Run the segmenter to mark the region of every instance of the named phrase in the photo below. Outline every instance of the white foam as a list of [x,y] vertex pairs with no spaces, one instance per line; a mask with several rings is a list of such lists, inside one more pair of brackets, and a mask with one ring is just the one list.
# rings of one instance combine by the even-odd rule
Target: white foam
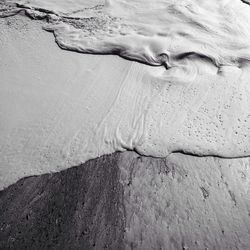
[[84,0],[34,0],[19,0],[15,1],[11,1],[27,7],[43,9],[52,11],[56,13],[63,14],[68,14],[72,15],[77,13],[74,12],[81,12],[81,11],[86,9],[91,8],[97,5],[102,4],[103,0],[90,0],[92,1]]
[[[191,55],[204,58],[218,66],[223,65],[232,65],[241,66],[241,63],[249,60],[250,56],[248,40],[250,36],[249,25],[250,20],[249,9],[250,7],[238,0],[228,1],[224,0],[218,1],[197,1],[193,0],[177,1],[168,1],[158,0],[153,2],[148,0],[126,1],[122,0],[114,1],[109,0],[104,6],[98,4],[98,8],[83,8],[84,3],[78,1],[73,5],[66,1],[61,1],[58,5],[58,10],[65,9],[67,5],[69,10],[64,19],[60,16],[46,28],[54,32],[58,44],[63,48],[89,53],[116,53],[127,58],[147,63],[151,65],[160,65],[165,63],[170,67],[176,65],[185,58],[189,58]],[[44,8],[51,9],[50,2],[34,0],[32,1],[20,1],[35,7],[40,5]],[[80,19],[71,14],[71,6],[76,6],[79,10]],[[52,1],[54,11],[56,9],[55,5],[57,1]],[[83,5],[81,8],[77,5]]]

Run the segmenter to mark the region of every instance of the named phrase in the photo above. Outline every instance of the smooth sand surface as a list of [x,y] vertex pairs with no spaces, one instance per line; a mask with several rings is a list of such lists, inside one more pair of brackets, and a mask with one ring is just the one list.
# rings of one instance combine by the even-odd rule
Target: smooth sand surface
[[[129,88],[128,84],[124,86],[128,72],[133,70],[136,78],[143,74],[145,66],[123,60],[114,56],[99,56],[85,55],[63,51],[54,43],[52,34],[42,31],[40,22],[31,22],[27,17],[18,16],[0,20],[0,41],[1,45],[0,54],[1,89],[0,93],[1,146],[0,153],[1,157],[0,182],[0,190],[24,176],[60,170],[67,167],[81,163],[90,158],[96,157],[101,154],[115,150],[111,141],[106,143],[102,137],[102,144],[96,144],[95,138],[99,125],[108,113],[124,88]],[[134,85],[133,94],[140,88],[140,78],[129,83]],[[132,107],[127,105],[131,100],[128,96],[132,94],[127,91],[128,99],[124,104],[123,111]],[[125,111],[118,116],[125,116]]]

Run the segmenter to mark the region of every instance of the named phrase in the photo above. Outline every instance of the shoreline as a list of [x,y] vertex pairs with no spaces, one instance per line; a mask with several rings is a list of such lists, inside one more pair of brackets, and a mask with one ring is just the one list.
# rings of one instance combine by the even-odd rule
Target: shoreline
[[106,155],[60,172],[24,178],[0,192],[0,248],[23,248],[31,246],[39,248],[68,249],[153,249],[157,248],[168,249],[180,249],[184,247],[191,249],[222,248],[232,247],[246,250],[250,245],[249,235],[250,225],[249,175],[250,159],[238,159],[232,160],[189,156],[181,154],[175,154],[165,159],[159,159],[141,156],[133,152],[124,152]]
[[[59,49],[53,39],[53,34],[41,31],[41,21],[31,22],[24,19],[28,18],[20,15],[0,20],[0,42],[6,46],[0,50],[0,71],[2,75],[0,106],[1,132],[0,167],[0,248],[23,248],[33,246],[38,248],[69,249],[185,249],[226,248],[230,247],[245,249],[250,247],[250,157],[228,159],[211,156],[198,156],[180,153],[171,153],[168,157],[160,158],[140,155],[132,150],[136,142],[140,142],[142,136],[140,132],[144,129],[143,118],[146,108],[146,97],[152,95],[151,83],[147,78],[148,74],[162,74],[161,68],[150,71],[148,66],[122,59],[117,56],[86,55]],[[119,129],[108,133],[109,126],[117,127],[131,119],[132,125],[126,124]],[[84,141],[91,133],[95,139],[101,137],[103,144],[93,141]],[[129,114],[135,111],[143,115],[136,119]],[[126,152],[114,152],[114,149],[124,150],[128,148]],[[102,130],[102,124],[106,124],[106,129]],[[119,114],[119,106],[124,111]],[[162,81],[158,87],[164,86]],[[141,92],[144,86],[145,92]]]

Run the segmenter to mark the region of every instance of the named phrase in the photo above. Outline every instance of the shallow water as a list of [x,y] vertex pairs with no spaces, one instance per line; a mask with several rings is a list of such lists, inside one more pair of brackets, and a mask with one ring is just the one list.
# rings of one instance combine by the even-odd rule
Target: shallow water
[[[82,93],[90,93],[82,99],[68,105],[80,105],[71,109],[65,104],[64,116],[60,118],[67,126],[58,121],[54,132],[44,129],[51,121],[52,113],[47,117],[40,116],[41,128],[44,134],[38,141],[47,148],[38,147],[31,155],[21,139],[26,137],[26,130],[17,133],[9,130],[9,137],[3,140],[2,154],[6,156],[3,164],[18,164],[21,156],[23,164],[31,165],[38,164],[37,169],[41,166],[51,166],[40,172],[46,172],[53,166],[58,170],[80,163],[103,154],[126,149],[135,150],[142,154],[164,157],[173,152],[179,151],[199,155],[215,155],[223,157],[240,157],[250,155],[250,81],[250,6],[238,0],[228,1],[202,1],[188,0],[182,1],[144,0],[128,1],[122,0],[101,2],[93,1],[52,1],[33,0],[29,1],[10,1],[1,4],[0,16],[4,17],[19,13],[24,8],[26,15],[34,19],[44,19],[43,25],[45,30],[53,32],[56,42],[62,49],[90,54],[115,54],[127,59],[149,65],[133,64],[111,69],[107,65],[101,69],[94,69],[95,74],[82,79],[83,89]],[[73,99],[77,93],[73,93],[74,85],[78,86],[80,79],[71,80]],[[80,64],[73,68],[78,76],[82,74]],[[76,123],[72,126],[66,122],[68,114]],[[6,105],[3,118],[8,116],[8,105]],[[31,127],[29,133],[33,134],[39,128]],[[96,88],[85,86],[94,81]],[[20,154],[18,159],[14,154],[13,147]],[[4,121],[3,127],[9,127],[8,122]],[[28,117],[26,123],[31,124],[32,119]],[[20,145],[14,142],[20,137]],[[20,99],[19,105],[26,107]],[[9,152],[11,160],[5,155]],[[116,65],[123,65],[119,60]],[[44,92],[45,98],[50,95]],[[18,7],[12,4],[18,2]],[[20,124],[15,121],[17,128]],[[33,145],[38,145],[36,140]]]
[[[152,65],[163,65],[167,70],[154,79],[160,85],[159,98],[150,106],[146,119],[148,125],[146,143],[132,147],[145,154],[149,153],[163,156],[173,151],[184,151],[199,154],[218,154],[222,156],[242,156],[250,153],[248,146],[250,136],[248,132],[249,124],[248,102],[249,93],[248,89],[250,49],[250,7],[239,0],[229,1],[197,1],[193,0],[177,1],[158,0],[153,2],[148,0],[127,1],[121,0],[114,1],[110,0],[96,5],[92,2],[92,8],[87,8],[84,1],[78,1],[73,5],[71,1],[51,1],[38,1],[20,1],[30,6],[41,7],[52,10],[58,13],[45,28],[54,33],[56,41],[61,48],[86,53],[117,54],[123,57]],[[177,118],[167,114],[177,114],[186,113]],[[184,89],[191,84],[194,86],[188,91]],[[79,9],[72,14],[72,6]],[[236,101],[230,99],[238,99],[237,95],[243,97]],[[173,86],[169,90],[165,90],[169,85]],[[212,91],[208,100],[207,94]]]

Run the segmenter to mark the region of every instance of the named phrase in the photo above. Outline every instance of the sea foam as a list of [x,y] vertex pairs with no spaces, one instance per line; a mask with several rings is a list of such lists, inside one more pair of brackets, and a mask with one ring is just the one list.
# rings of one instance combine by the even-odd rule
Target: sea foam
[[57,15],[51,21],[46,29],[54,32],[58,45],[63,48],[87,53],[112,54],[116,53],[123,57],[152,65],[165,65],[169,67],[178,66],[183,60],[195,57],[205,59],[218,67],[222,65],[233,65],[240,67],[249,61],[250,56],[248,40],[250,36],[249,25],[250,21],[249,6],[238,0],[230,1],[226,0],[200,1],[196,0],[174,1],[159,0],[155,1],[143,0],[130,1],[118,0],[108,0],[103,5],[100,3],[95,5],[95,1],[87,2],[90,7],[86,7],[86,1],[64,1],[50,1],[32,0],[30,1],[18,1],[20,6],[29,8],[33,9],[54,11]]

